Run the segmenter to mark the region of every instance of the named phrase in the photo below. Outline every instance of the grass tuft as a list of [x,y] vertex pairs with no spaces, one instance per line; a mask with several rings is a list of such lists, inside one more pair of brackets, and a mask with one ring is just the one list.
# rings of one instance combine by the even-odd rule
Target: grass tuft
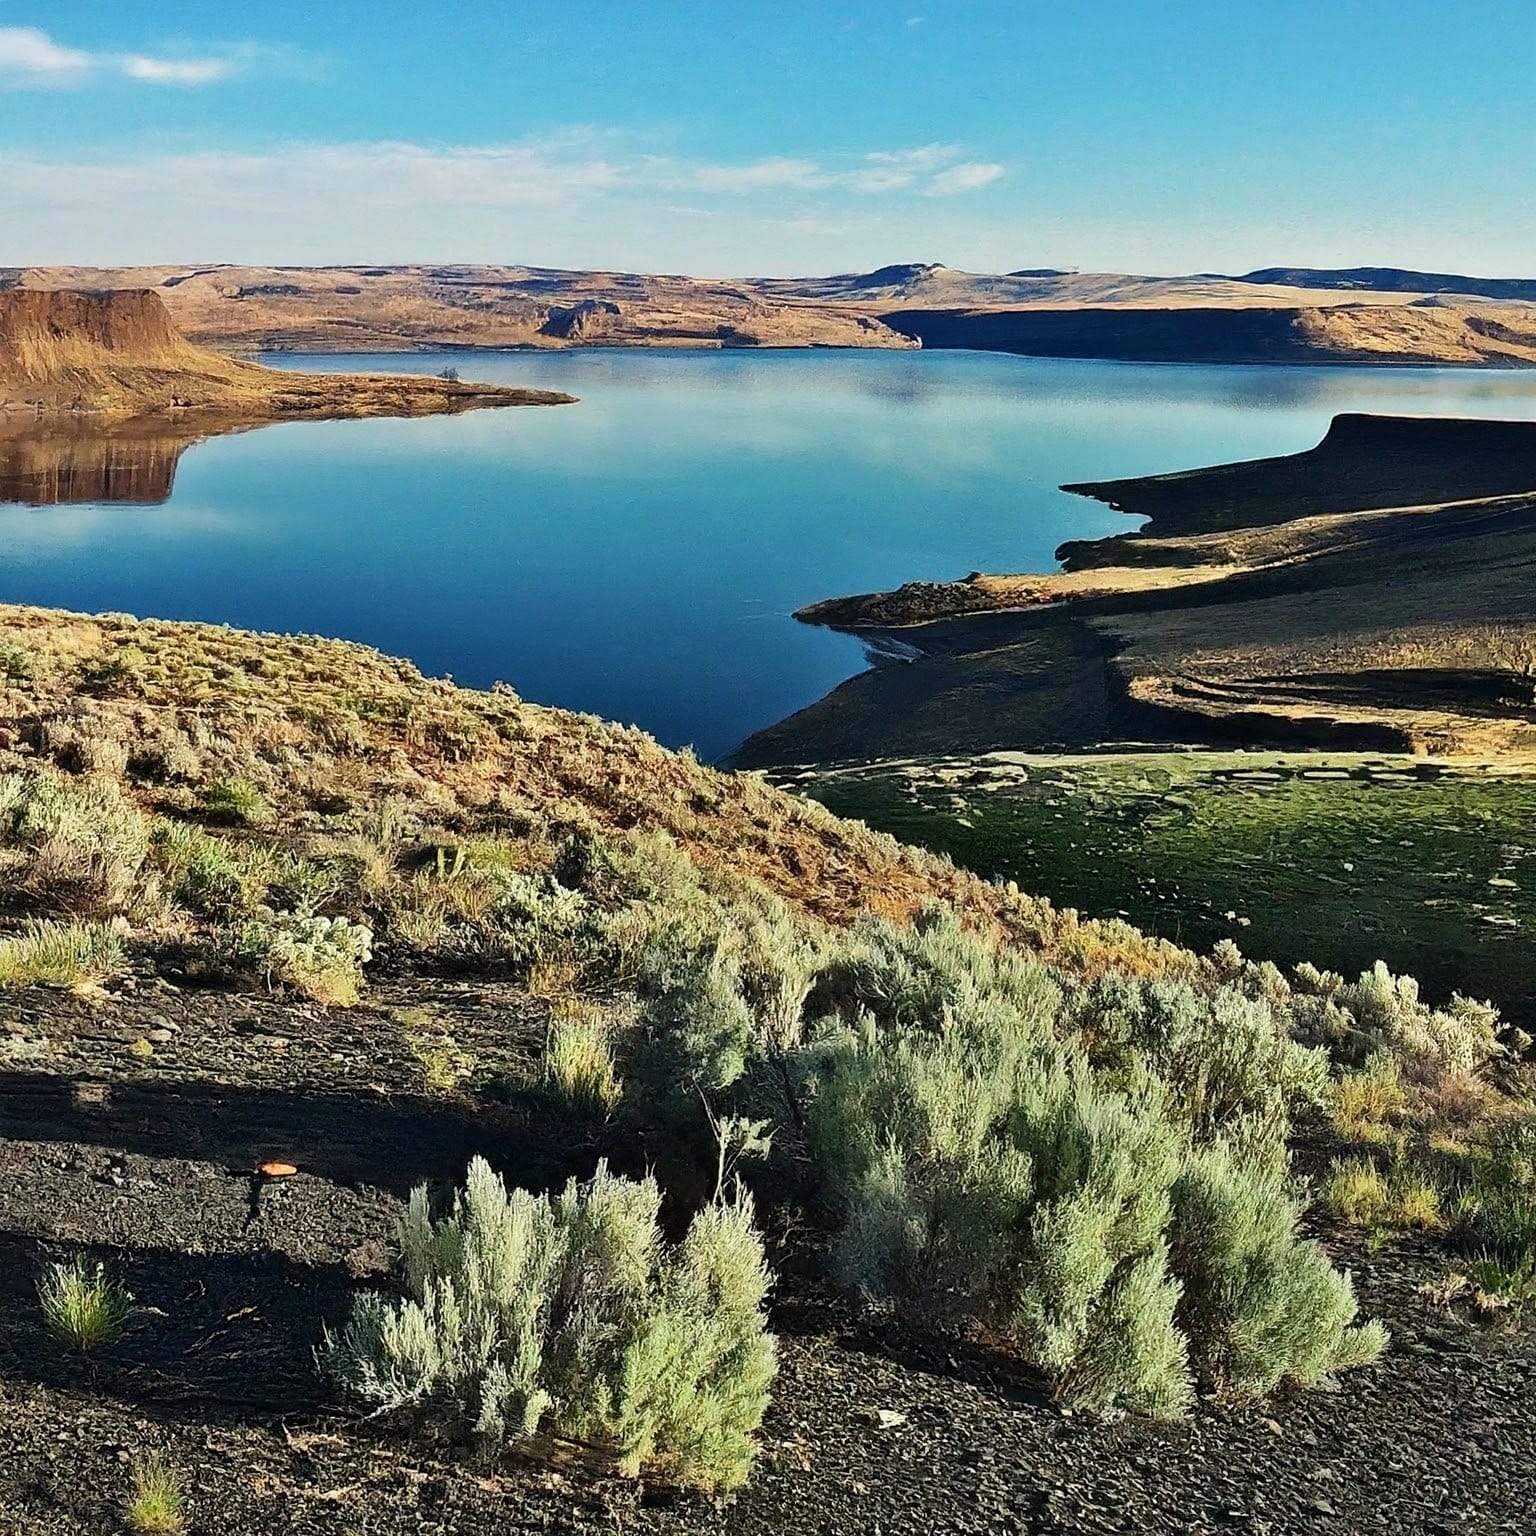
[[124,1511],[125,1525],[138,1536],[177,1536],[185,1529],[184,1490],[182,1477],[156,1452],[137,1462],[133,1469],[133,1489]]
[[38,1293],[47,1327],[53,1337],[86,1353],[100,1346],[115,1341],[123,1331],[131,1305],[131,1296],[100,1262],[92,1264],[78,1256],[70,1262],[50,1265],[38,1283]]
[[103,979],[115,972],[123,962],[123,942],[109,929],[98,925],[35,921],[29,923],[21,935],[0,940],[0,988],[37,984],[69,987]]

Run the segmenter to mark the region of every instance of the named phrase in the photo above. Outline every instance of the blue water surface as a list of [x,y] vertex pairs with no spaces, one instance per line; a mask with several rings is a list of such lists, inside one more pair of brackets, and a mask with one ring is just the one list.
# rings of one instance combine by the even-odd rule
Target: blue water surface
[[106,610],[356,638],[474,686],[504,679],[526,697],[626,721],[715,758],[863,667],[859,641],[793,623],[791,610],[819,598],[984,570],[1049,569],[1058,543],[1133,527],[1127,518],[1056,489],[1060,482],[1144,473],[1306,448],[1339,410],[1536,416],[1536,377],[1504,372],[1343,367],[1155,366],[952,352],[703,352],[600,350],[534,354],[489,352],[267,359],[284,368],[433,372],[452,366],[466,378],[565,390],[581,397],[574,407],[479,412],[452,418],[285,424],[216,439],[188,449],[163,505],[0,506],[0,598],[93,611]]

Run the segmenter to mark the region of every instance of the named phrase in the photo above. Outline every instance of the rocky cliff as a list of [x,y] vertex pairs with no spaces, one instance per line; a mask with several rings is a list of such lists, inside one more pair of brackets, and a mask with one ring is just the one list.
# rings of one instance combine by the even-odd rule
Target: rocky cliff
[[451,412],[487,406],[565,402],[571,397],[544,392],[506,389],[449,380],[377,375],[295,375],[228,358],[193,345],[178,332],[158,294],[142,290],[88,291],[11,289],[0,291],[0,414],[28,417],[130,417],[188,413],[254,420],[300,415],[323,416],[401,415]]

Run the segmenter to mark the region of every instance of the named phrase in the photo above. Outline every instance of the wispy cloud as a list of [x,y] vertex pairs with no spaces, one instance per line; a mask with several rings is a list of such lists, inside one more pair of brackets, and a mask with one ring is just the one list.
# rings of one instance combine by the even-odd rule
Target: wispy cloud
[[193,189],[212,204],[269,199],[279,208],[283,196],[314,194],[346,204],[384,206],[545,204],[580,195],[689,194],[736,198],[782,194],[849,194],[866,199],[911,194],[951,195],[984,187],[1004,174],[1001,165],[966,160],[957,146],[935,145],[846,156],[768,157],[736,162],[658,156],[627,149],[624,135],[597,129],[576,130],[510,145],[447,146],[398,141],[331,145],[294,144],[254,153],[203,151],[81,162],[12,155],[0,162],[0,195],[48,194],[67,201],[137,196],[152,189]]
[[32,151],[0,154],[0,193],[12,261],[147,263],[193,259],[327,261],[437,253],[432,259],[531,260],[545,264],[655,266],[668,270],[754,270],[777,251],[780,266],[849,262],[851,245],[877,251],[920,245],[932,229],[927,199],[986,188],[1002,173],[953,144],[742,159],[656,153],[653,143],[623,130],[582,127],[509,144],[447,145],[400,141],[280,144],[253,151],[198,150],[91,156]]
[[1000,164],[988,162],[965,162],[952,165],[933,177],[924,190],[931,196],[948,196],[967,193],[981,189],[1000,179],[1005,173],[1005,168]]
[[771,189],[811,192],[846,192],[867,197],[916,191],[941,195],[980,189],[1005,174],[1001,165],[968,161],[962,146],[937,143],[905,149],[808,158],[770,157],[738,163],[695,163],[652,160],[648,168],[652,174],[676,185],[709,192],[744,195]]
[[70,89],[104,78],[118,78],[155,86],[194,87],[209,85],[240,75],[262,60],[277,57],[276,52],[248,43],[204,54],[94,52],[66,46],[41,29],[29,27],[0,27],[0,89]]

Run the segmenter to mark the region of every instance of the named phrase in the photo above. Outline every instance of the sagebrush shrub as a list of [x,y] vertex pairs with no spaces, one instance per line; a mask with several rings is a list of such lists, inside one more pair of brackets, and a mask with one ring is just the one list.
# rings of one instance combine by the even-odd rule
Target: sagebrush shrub
[[1408,1078],[1431,1085],[1447,1078],[1468,1077],[1505,1049],[1504,1031],[1497,1008],[1456,994],[1445,1008],[1434,1009],[1421,1000],[1418,984],[1411,976],[1394,976],[1380,960],[1354,983],[1345,984],[1341,977],[1306,966],[1297,967],[1298,996],[1293,1009],[1298,1033],[1329,1045],[1342,1060],[1357,1064],[1385,1051]]
[[245,964],[262,972],[270,983],[279,982],[326,1006],[350,1007],[359,1000],[365,964],[372,958],[372,933],[368,926],[342,917],[302,916],[259,908],[252,920],[241,927],[234,940],[237,957]]
[[424,1187],[414,1192],[402,1229],[407,1299],[365,1293],[343,1331],[327,1337],[323,1362],[348,1391],[383,1409],[415,1408],[492,1447],[527,1442],[540,1433],[573,1439],[608,1452],[626,1474],[646,1469],[701,1488],[732,1487],[746,1479],[776,1366],[763,1308],[769,1281],[748,1195],[718,1199],[695,1216],[682,1243],[669,1247],[658,1228],[660,1191],[654,1180],[626,1181],[601,1166],[592,1180],[548,1197],[508,1188],[478,1157],[446,1217],[433,1221]]
[[1100,1076],[1134,1090],[1151,1074],[1169,1091],[1169,1109],[1188,1124],[1190,1135],[1198,1143],[1220,1138],[1241,1141],[1273,1157],[1282,1150],[1293,1106],[1318,1106],[1326,1101],[1329,1069],[1326,1051],[1297,1044],[1267,1000],[1241,994],[1229,986],[1203,993],[1183,981],[1144,981],[1122,976],[1106,976],[1090,989],[1079,1004],[1079,1026]]
[[128,910],[140,895],[140,877],[149,849],[149,828],[146,819],[113,779],[100,777],[75,779],[49,768],[0,776],[0,844],[10,850],[11,883],[32,907],[46,912],[88,917],[108,917]]
[[1122,1406],[1160,1416],[1181,1414],[1190,1398],[1185,1342],[1173,1322],[1181,1288],[1169,1277],[1167,1238],[1171,1188],[1179,1169],[1181,1142],[1176,1127],[1161,1115],[1094,1088],[1084,1073],[1032,1085],[1011,1116],[1015,1142],[1035,1172],[1021,1265],[1011,1280],[1010,1310],[1014,1329],[1029,1356],[1057,1378],[1064,1401],[1096,1412]]
[[1375,1330],[1350,1328],[1355,1309],[1348,1281],[1295,1234],[1296,1211],[1285,1191],[1284,1141],[1290,1104],[1320,1099],[1327,1065],[1321,1053],[1294,1043],[1262,992],[1202,994],[1186,981],[1107,980],[1069,997],[1049,972],[934,913],[913,930],[869,928],[844,963],[833,962],[827,988],[864,1010],[852,1024],[826,1025],[802,1055],[810,1155],[844,1217],[833,1258],[844,1279],[873,1297],[898,1302],[928,1322],[979,1320],[1052,1378],[1058,1397],[1076,1407],[1179,1414],[1190,1401],[1194,1376],[1243,1392],[1264,1392],[1286,1378],[1305,1382],[1370,1357],[1383,1342]]
[[1279,1171],[1236,1156],[1219,1144],[1190,1153],[1173,1187],[1172,1266],[1184,1290],[1178,1314],[1190,1341],[1191,1359],[1202,1382],[1246,1396],[1264,1396],[1286,1380],[1309,1386],[1338,1371],[1375,1360],[1388,1340],[1379,1323],[1354,1324],[1358,1308],[1349,1277],[1332,1266],[1318,1245],[1297,1236],[1299,1212]]

